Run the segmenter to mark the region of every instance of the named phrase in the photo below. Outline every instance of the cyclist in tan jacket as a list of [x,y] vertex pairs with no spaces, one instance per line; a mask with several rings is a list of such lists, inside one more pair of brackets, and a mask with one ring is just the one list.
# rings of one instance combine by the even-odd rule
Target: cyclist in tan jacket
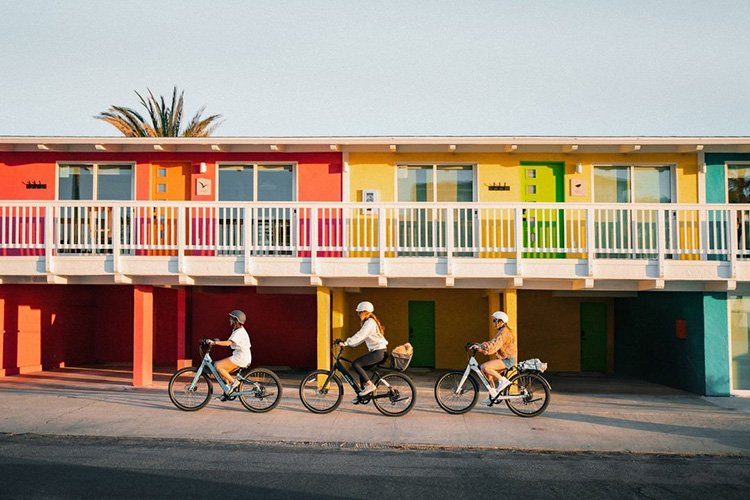
[[[483,363],[480,367],[483,373],[487,378],[490,383],[497,381],[496,393],[498,393],[510,384],[509,380],[504,376],[506,370],[512,368],[517,363],[517,343],[516,334],[507,324],[509,317],[504,311],[497,311],[492,314],[491,318],[497,330],[496,335],[488,341],[473,345],[477,351],[488,356],[494,354],[495,358]],[[482,403],[490,404],[490,397]]]

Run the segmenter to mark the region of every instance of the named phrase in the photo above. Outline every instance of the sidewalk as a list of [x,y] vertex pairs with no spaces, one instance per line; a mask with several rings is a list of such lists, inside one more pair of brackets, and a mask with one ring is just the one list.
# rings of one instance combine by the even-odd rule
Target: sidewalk
[[238,401],[226,402],[212,400],[205,409],[191,413],[179,411],[170,402],[165,390],[171,372],[157,372],[153,387],[135,389],[130,386],[130,372],[125,369],[70,368],[0,379],[0,433],[169,438],[277,443],[323,443],[327,445],[470,448],[548,451],[580,451],[702,455],[750,455],[750,398],[706,398],[642,381],[607,377],[549,376],[553,391],[550,406],[542,416],[526,419],[515,416],[503,405],[490,408],[479,406],[465,415],[448,415],[434,401],[433,386],[438,372],[417,371],[408,373],[418,386],[418,400],[412,412],[401,418],[383,417],[373,406],[352,406],[349,387],[340,408],[328,415],[310,414],[300,403],[297,390],[302,372],[279,372],[285,388],[280,406],[266,414],[254,414],[244,409]]

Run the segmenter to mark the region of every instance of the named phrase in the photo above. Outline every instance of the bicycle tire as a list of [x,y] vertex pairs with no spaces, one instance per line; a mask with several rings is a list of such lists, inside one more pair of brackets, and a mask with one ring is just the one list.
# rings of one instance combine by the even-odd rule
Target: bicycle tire
[[513,395],[526,391],[527,395],[521,399],[509,399],[505,400],[506,404],[512,413],[525,418],[538,416],[544,412],[549,404],[551,396],[551,390],[548,382],[539,374],[528,372],[523,372],[513,376],[510,380],[511,384],[503,391],[503,395]]
[[[318,414],[326,414],[332,412],[341,404],[344,394],[342,383],[336,374],[332,374],[327,370],[316,370],[306,375],[302,380],[299,387],[299,395],[303,404],[310,412]],[[320,387],[319,384],[328,379],[327,387]]]
[[394,417],[402,416],[409,412],[414,406],[416,399],[416,390],[414,385],[410,378],[401,373],[388,373],[379,379],[375,390],[372,394],[372,400],[376,408],[384,415]]
[[463,377],[465,371],[454,370],[445,374],[438,379],[435,385],[434,392],[437,403],[443,410],[450,414],[463,414],[469,411],[477,404],[479,393],[479,386],[473,376],[469,375],[459,393],[458,385]]
[[171,402],[179,409],[185,411],[196,411],[206,406],[210,400],[213,390],[213,386],[205,371],[201,373],[195,387],[191,390],[188,389],[194,378],[198,368],[192,367],[186,367],[174,373],[169,382],[168,387],[168,392]]
[[[274,372],[268,369],[262,368],[256,368],[248,371],[241,381],[239,388],[239,399],[243,406],[251,412],[260,413],[268,412],[276,407],[280,402],[283,390],[280,380]],[[255,384],[248,383],[244,380],[252,380]]]

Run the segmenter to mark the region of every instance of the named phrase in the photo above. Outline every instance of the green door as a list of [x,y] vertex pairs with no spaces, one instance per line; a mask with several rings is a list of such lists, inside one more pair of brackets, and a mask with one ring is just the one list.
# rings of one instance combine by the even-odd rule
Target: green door
[[435,305],[433,301],[409,301],[409,341],[412,345],[414,350],[411,366],[420,367],[434,367],[435,363]]
[[607,330],[606,303],[597,302],[593,303],[587,303],[585,302],[580,304],[580,321],[581,329],[580,333],[581,355],[581,371],[590,371],[605,372],[607,368],[607,364],[606,360]]
[[[526,252],[522,255],[527,258],[565,258],[565,253],[545,251],[551,248],[560,248],[565,247],[563,210],[538,209],[525,209],[523,215],[523,241],[525,248],[530,249],[538,248],[541,250]],[[522,188],[521,200],[525,203],[533,202],[548,203],[564,202],[564,162],[521,162]]]

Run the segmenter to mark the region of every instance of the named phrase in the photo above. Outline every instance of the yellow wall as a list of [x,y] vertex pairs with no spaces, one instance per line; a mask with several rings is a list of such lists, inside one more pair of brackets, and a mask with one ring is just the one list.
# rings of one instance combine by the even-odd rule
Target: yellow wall
[[519,350],[519,360],[538,358],[548,363],[548,370],[555,372],[580,372],[580,302],[607,302],[607,360],[608,372],[613,370],[614,334],[613,307],[614,301],[610,298],[556,297],[552,291],[532,291],[520,290],[518,294]]
[[[483,341],[487,338],[488,310],[488,298],[483,290],[459,290],[437,289],[422,290],[406,289],[364,289],[359,293],[346,294],[346,314],[348,329],[345,333],[345,337],[352,336],[360,326],[354,310],[358,302],[365,300],[371,301],[375,307],[375,313],[385,327],[390,349],[408,341],[408,300],[434,300],[436,317],[435,358],[436,368],[465,368],[467,361],[463,346],[468,342]],[[358,356],[367,352],[363,344],[347,354]]]
[[[602,164],[676,164],[677,203],[697,203],[698,197],[697,181],[698,169],[696,153],[672,154],[569,154],[485,153],[480,154],[418,153],[349,153],[350,179],[350,199],[357,202],[362,201],[362,189],[375,189],[379,191],[379,201],[387,202],[395,201],[395,170],[397,164],[422,163],[477,165],[478,202],[513,202],[522,200],[521,191],[520,163],[526,161],[565,162],[565,201],[586,203],[592,201],[592,166]],[[587,190],[584,196],[570,196],[570,179],[582,180]],[[487,186],[493,184],[507,184],[511,191],[489,191]],[[582,173],[576,174],[575,167],[578,162],[582,164]]]

